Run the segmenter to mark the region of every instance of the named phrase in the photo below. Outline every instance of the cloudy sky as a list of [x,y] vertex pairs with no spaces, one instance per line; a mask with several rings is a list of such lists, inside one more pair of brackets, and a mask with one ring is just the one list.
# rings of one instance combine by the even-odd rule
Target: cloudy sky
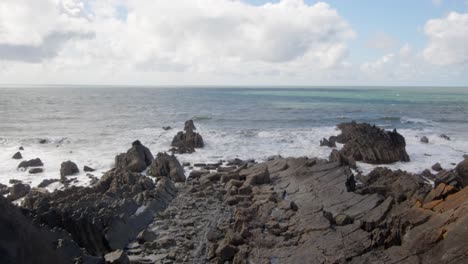
[[342,0],[316,1],[310,0],[61,0],[0,0],[0,84],[83,84],[136,85],[407,85],[455,85],[468,86],[468,0],[358,0],[354,1]]

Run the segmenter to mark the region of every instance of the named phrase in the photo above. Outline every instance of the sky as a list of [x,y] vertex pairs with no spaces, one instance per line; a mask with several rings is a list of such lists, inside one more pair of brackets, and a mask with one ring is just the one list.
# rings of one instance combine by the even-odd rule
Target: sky
[[53,0],[0,0],[0,84],[141,85],[157,86],[168,85],[223,85],[227,86],[268,85],[312,86],[328,85],[335,86],[468,86],[468,0],[328,0],[321,1],[307,0]]

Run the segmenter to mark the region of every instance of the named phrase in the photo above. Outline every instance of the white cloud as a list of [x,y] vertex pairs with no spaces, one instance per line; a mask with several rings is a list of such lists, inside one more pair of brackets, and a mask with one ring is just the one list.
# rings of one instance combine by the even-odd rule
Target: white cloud
[[[347,22],[328,4],[321,2],[310,5],[301,0],[288,0],[256,6],[239,1],[223,0],[176,0],[172,1],[160,0],[3,0],[0,4],[0,60],[13,60],[31,63],[41,63],[44,70],[52,70],[60,73],[82,71],[105,74],[117,71],[137,72],[180,72],[248,75],[259,72],[302,71],[340,67],[346,64],[347,50],[347,41],[354,38],[355,33]],[[127,16],[123,19],[116,8],[124,6]]]
[[368,46],[374,49],[381,50],[389,50],[394,48],[398,46],[398,40],[397,40],[388,34],[380,31],[376,33],[370,38],[368,42]]
[[439,65],[464,64],[468,62],[468,13],[461,14],[452,11],[446,18],[429,20],[425,26],[425,33],[429,39],[429,43],[424,52],[424,58],[431,63]]

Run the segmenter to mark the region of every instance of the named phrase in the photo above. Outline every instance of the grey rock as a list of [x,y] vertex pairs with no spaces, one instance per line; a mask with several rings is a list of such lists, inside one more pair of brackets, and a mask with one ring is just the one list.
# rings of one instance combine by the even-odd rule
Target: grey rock
[[443,170],[443,168],[442,168],[440,163],[436,163],[431,167],[434,171],[439,172]]
[[20,153],[19,151],[15,153],[12,157],[12,159],[22,159],[23,158],[21,152]]
[[66,181],[66,177],[72,175],[79,173],[79,171],[78,167],[74,162],[70,161],[65,161],[67,162],[63,162],[61,165],[60,171],[61,181],[64,182]]
[[40,167],[44,165],[40,159],[39,158],[35,158],[37,159],[34,159],[26,161],[22,161],[18,166],[18,168],[22,168],[27,169],[29,167]]
[[130,262],[130,261],[127,255],[124,251],[120,250],[116,250],[116,251],[106,254],[104,257],[106,264],[129,264]]
[[29,174],[38,174],[43,172],[44,171],[43,168],[32,168],[29,170]]
[[10,195],[6,198],[10,201],[14,201],[27,195],[31,190],[30,186],[26,184],[21,183],[17,183],[10,187],[9,193],[10,191]]
[[146,147],[138,140],[137,140],[132,143],[132,147],[125,153],[121,153],[115,157],[115,168],[126,169],[132,172],[143,172],[153,162],[154,158],[150,150]]
[[148,171],[148,175],[156,177],[167,177],[171,178],[175,182],[182,182],[186,181],[183,167],[174,155],[170,155],[166,153],[158,153],[156,159],[152,162]]
[[429,139],[425,136],[424,136],[422,137],[421,137],[420,141],[421,143],[425,143],[425,144],[429,143]]
[[96,170],[92,168],[87,166],[84,166],[83,169],[84,172],[93,172]]
[[46,179],[42,181],[38,186],[40,188],[44,188],[48,186],[53,183],[61,181],[58,179]]

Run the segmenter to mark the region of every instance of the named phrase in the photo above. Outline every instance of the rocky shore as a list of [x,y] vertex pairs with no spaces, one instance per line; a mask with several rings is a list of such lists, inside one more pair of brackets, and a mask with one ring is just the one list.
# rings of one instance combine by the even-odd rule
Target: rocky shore
[[[322,140],[321,145],[331,148],[330,159],[273,157],[263,162],[233,160],[202,164],[181,164],[174,155],[163,153],[154,154],[139,141],[135,141],[127,152],[117,155],[114,167],[88,187],[71,186],[51,193],[41,188],[32,188],[22,183],[15,183],[12,187],[0,186],[4,198],[0,194],[0,263],[240,263],[467,263],[468,256],[468,157],[464,157],[453,170],[438,169],[435,175],[429,170],[419,175],[378,167],[366,175],[360,173],[355,162],[386,164],[398,161],[406,162],[411,159],[405,149],[405,139],[396,131],[386,131],[368,124],[348,123],[338,125],[341,135]],[[204,145],[192,122],[187,121],[183,132],[176,134],[173,142],[174,152],[192,152]],[[62,182],[66,186],[78,166],[64,161]],[[21,206],[14,206],[10,202],[24,196]],[[194,168],[186,179],[186,170],[189,166]]]

